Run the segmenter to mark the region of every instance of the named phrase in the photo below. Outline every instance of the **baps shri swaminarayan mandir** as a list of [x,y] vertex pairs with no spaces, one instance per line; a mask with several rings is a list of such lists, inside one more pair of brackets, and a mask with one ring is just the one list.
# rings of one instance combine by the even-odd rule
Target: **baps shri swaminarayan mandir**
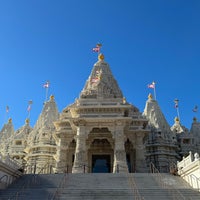
[[108,173],[123,172],[127,171],[132,172],[148,172],[150,163],[152,163],[162,172],[168,172],[170,165],[179,160],[190,151],[200,153],[200,124],[194,117],[190,130],[182,126],[178,117],[175,118],[174,125],[170,127],[156,100],[149,94],[143,113],[136,107],[132,104],[127,102],[115,79],[107,62],[105,62],[103,54],[99,54],[97,63],[96,61],[82,91],[73,104],[66,107],[59,114],[54,96],[44,103],[43,108],[34,127],[30,127],[28,118],[22,127],[15,132],[11,118],[3,127],[0,133],[0,142],[1,156],[5,157],[9,155],[11,158],[16,160],[24,166],[25,173],[39,173],[41,169],[45,169],[44,173],[61,173],[65,172],[80,173],[97,173],[101,172]]

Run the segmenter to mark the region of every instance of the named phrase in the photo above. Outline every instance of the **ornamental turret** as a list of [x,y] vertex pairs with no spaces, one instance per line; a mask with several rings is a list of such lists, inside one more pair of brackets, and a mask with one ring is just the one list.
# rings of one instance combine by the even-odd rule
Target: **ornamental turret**
[[97,98],[95,99],[102,98],[123,98],[122,92],[121,91],[116,81],[113,76],[109,66],[104,60],[104,55],[102,54],[101,53],[98,57],[98,61],[95,63],[91,73],[80,95],[80,98]]
[[54,134],[55,128],[53,122],[57,120],[59,118],[59,114],[56,103],[55,104],[54,96],[51,96],[49,101],[45,102],[43,108],[43,109],[35,125],[32,132],[29,134],[27,144],[28,142],[28,144],[25,150],[27,154],[25,158],[27,162],[27,173],[31,173],[33,172],[33,168],[29,167],[35,165],[34,172],[39,173],[42,168],[43,170],[44,166],[46,166],[45,171],[47,173],[51,171],[53,166],[55,165],[55,162],[53,158],[56,152],[56,148],[55,141],[53,137],[53,132]]

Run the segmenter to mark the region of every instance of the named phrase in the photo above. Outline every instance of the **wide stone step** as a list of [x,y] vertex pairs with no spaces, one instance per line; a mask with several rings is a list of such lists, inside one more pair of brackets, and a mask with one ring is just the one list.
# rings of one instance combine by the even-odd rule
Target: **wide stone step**
[[135,197],[136,191],[134,186],[137,186],[139,194],[146,200],[161,200],[182,199],[182,195],[187,200],[200,200],[200,194],[194,190],[183,180],[179,177],[173,176],[169,174],[162,174],[162,184],[158,174],[144,174],[137,173],[133,174],[59,174],[29,175],[25,175],[19,179],[9,188],[0,192],[0,200],[8,200],[9,198],[18,192],[18,197],[15,195],[15,199],[22,200],[36,200],[53,199],[54,196],[55,199],[80,200],[93,200],[95,199],[108,200],[112,199],[117,200],[130,200],[139,199]]

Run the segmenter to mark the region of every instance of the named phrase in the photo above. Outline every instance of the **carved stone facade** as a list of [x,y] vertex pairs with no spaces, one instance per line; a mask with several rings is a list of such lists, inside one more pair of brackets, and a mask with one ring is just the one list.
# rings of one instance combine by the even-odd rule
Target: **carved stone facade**
[[[23,164],[27,173],[61,173],[65,172],[80,173],[84,173],[107,172],[111,173],[138,172],[145,172],[149,170],[149,165],[152,161],[160,171],[165,172],[169,170],[169,165],[175,161],[180,159],[180,148],[178,148],[177,136],[180,129],[177,124],[170,128],[157,102],[150,95],[148,99],[143,113],[141,113],[137,107],[127,102],[113,76],[109,66],[104,60],[104,56],[100,54],[99,59],[95,64],[89,77],[84,87],[79,96],[74,103],[65,108],[59,113],[53,96],[51,96],[49,101],[45,102],[43,109],[34,127],[30,128],[28,119],[24,126],[15,132],[11,120],[4,126],[0,133],[0,144],[2,156],[8,156],[19,161]],[[200,124],[194,121],[192,131],[194,135],[200,138],[199,132]],[[198,146],[200,139],[194,143]]]
[[[56,128],[56,132],[54,135],[57,146],[59,146],[62,151],[57,151],[56,159],[56,163],[63,163],[55,166],[55,172],[62,172],[67,169],[72,171],[73,173],[94,172],[95,161],[99,159],[100,160],[104,158],[106,160],[109,173],[110,172],[124,172],[128,170],[133,171],[145,171],[146,169],[144,156],[137,157],[136,155],[144,155],[145,148],[140,148],[144,145],[143,141],[144,137],[148,135],[149,130],[146,126],[148,122],[142,115],[136,107],[128,103],[123,96],[121,91],[118,86],[117,82],[114,78],[108,65],[104,60],[103,56],[101,55],[98,62],[95,64],[91,74],[86,82],[85,86],[81,93],[79,98],[71,105],[65,108],[61,114],[60,119],[54,123]],[[64,156],[68,162],[62,162]],[[127,157],[129,157],[129,168],[127,164]],[[70,148],[73,146],[72,143],[74,144],[74,148]],[[140,161],[140,165],[136,164]]]

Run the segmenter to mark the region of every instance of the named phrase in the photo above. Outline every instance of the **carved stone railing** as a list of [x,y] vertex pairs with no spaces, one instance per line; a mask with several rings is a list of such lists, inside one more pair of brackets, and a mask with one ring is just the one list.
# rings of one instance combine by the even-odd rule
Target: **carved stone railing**
[[176,200],[177,199],[186,200],[186,199],[183,195],[179,190],[174,188],[168,184],[164,181],[164,177],[163,176],[155,166],[153,163],[150,163],[150,172],[156,175],[155,178],[155,179],[158,184],[162,189],[166,189],[167,190],[169,195],[173,198],[172,199]]
[[192,152],[189,152],[189,155],[187,157],[183,157],[183,160],[179,162],[177,162],[178,174],[186,181],[195,189],[197,189],[200,193],[200,172],[199,174],[200,168],[200,157],[198,153],[195,153],[193,156]]
[[9,166],[10,167],[16,170],[16,169],[20,169],[22,167],[20,163],[15,160],[11,159],[8,155],[5,157],[4,158],[2,154],[0,154],[0,162],[2,162]]

